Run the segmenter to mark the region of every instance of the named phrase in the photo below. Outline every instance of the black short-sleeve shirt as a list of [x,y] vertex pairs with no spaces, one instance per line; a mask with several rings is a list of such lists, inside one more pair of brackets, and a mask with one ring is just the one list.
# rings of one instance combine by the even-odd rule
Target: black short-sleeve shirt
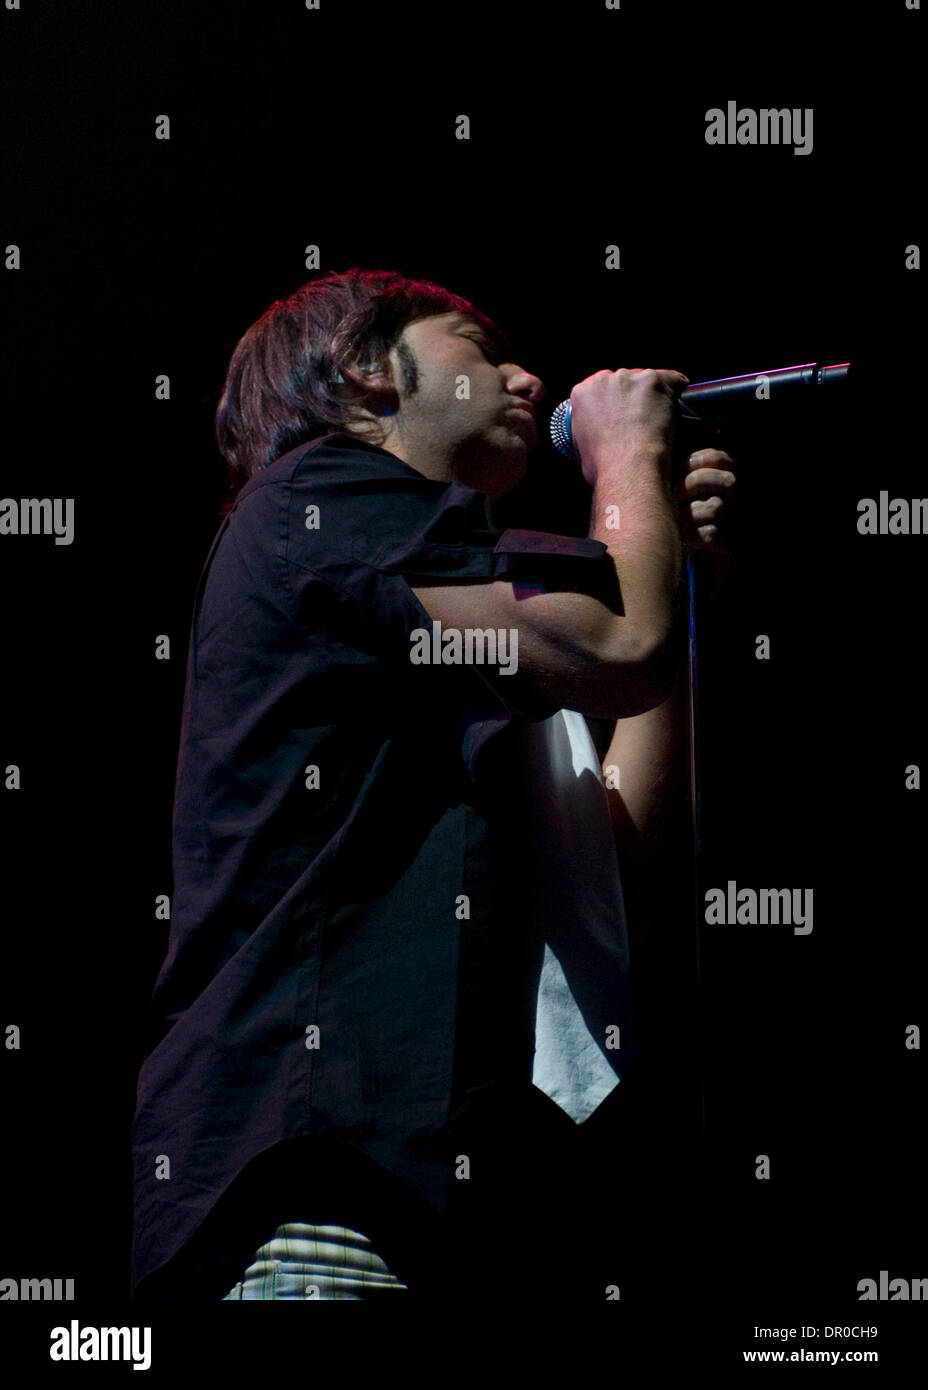
[[167,953],[152,998],[132,1136],[134,1191],[133,1289],[181,1251],[245,1165],[284,1141],[315,1137],[364,1158],[438,1213],[447,1206],[458,1140],[451,1122],[463,1098],[484,1088],[531,1078],[534,1014],[519,983],[538,974],[541,945],[523,921],[498,827],[513,816],[498,778],[484,777],[506,740],[495,737],[516,721],[547,717],[515,708],[503,674],[486,664],[413,664],[410,634],[432,623],[410,586],[423,578],[520,580],[608,595],[615,577],[605,546],[593,540],[495,527],[487,496],[457,482],[432,482],[387,450],[335,433],[297,448],[249,480],[213,541],[195,596],[174,801],[172,912]]

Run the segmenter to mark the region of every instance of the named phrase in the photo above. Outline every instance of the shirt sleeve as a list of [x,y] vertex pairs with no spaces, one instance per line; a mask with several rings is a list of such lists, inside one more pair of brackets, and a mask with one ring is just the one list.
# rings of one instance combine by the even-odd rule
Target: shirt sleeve
[[[286,574],[296,622],[312,621],[315,588],[320,582],[356,603],[398,657],[408,661],[414,632],[432,628],[432,618],[411,590],[420,581],[502,580],[588,593],[612,605],[617,594],[615,571],[606,546],[599,541],[530,530],[494,527],[488,497],[458,482],[435,483],[385,451],[339,455],[334,466],[328,465],[328,450],[311,451],[291,481],[286,524]],[[514,704],[507,688],[508,676],[486,664],[473,673],[491,688],[506,713],[532,718]]]

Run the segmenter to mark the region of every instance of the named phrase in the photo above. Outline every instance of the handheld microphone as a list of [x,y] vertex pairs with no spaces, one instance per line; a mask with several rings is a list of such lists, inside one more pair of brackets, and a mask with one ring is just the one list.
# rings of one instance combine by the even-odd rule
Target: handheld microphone
[[[809,400],[809,394],[814,388],[842,386],[849,378],[851,363],[826,365],[811,363],[764,372],[689,384],[676,399],[681,418],[709,423],[719,422],[749,413],[762,402],[776,401],[781,404],[788,400],[795,404]],[[571,426],[571,401],[565,400],[558,405],[552,414],[550,425],[552,442],[562,455],[579,461],[579,456],[573,444]]]

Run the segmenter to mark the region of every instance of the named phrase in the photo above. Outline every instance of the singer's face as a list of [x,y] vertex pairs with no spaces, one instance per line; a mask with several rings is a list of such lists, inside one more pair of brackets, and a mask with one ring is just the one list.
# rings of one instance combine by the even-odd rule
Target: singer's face
[[399,427],[404,438],[413,441],[417,450],[432,450],[432,457],[446,459],[450,477],[486,493],[491,501],[511,490],[525,475],[528,456],[539,440],[534,409],[546,394],[542,382],[515,363],[497,360],[477,321],[452,313],[430,317],[408,325],[402,336],[418,363],[418,387],[411,395],[401,395]]

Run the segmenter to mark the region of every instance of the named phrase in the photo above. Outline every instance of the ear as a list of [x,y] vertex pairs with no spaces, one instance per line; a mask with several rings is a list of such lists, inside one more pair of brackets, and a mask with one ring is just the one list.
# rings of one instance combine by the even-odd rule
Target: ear
[[357,385],[366,390],[381,391],[392,389],[392,380],[390,376],[375,366],[360,367],[354,364],[349,364],[344,367],[345,377],[341,372],[336,372],[336,381],[344,382],[348,376]]
[[[365,407],[375,416],[395,415],[399,408],[399,398],[391,376],[376,366],[361,367],[355,364],[347,364],[344,368],[345,375],[366,393]],[[341,373],[337,373],[335,378],[344,381]]]

